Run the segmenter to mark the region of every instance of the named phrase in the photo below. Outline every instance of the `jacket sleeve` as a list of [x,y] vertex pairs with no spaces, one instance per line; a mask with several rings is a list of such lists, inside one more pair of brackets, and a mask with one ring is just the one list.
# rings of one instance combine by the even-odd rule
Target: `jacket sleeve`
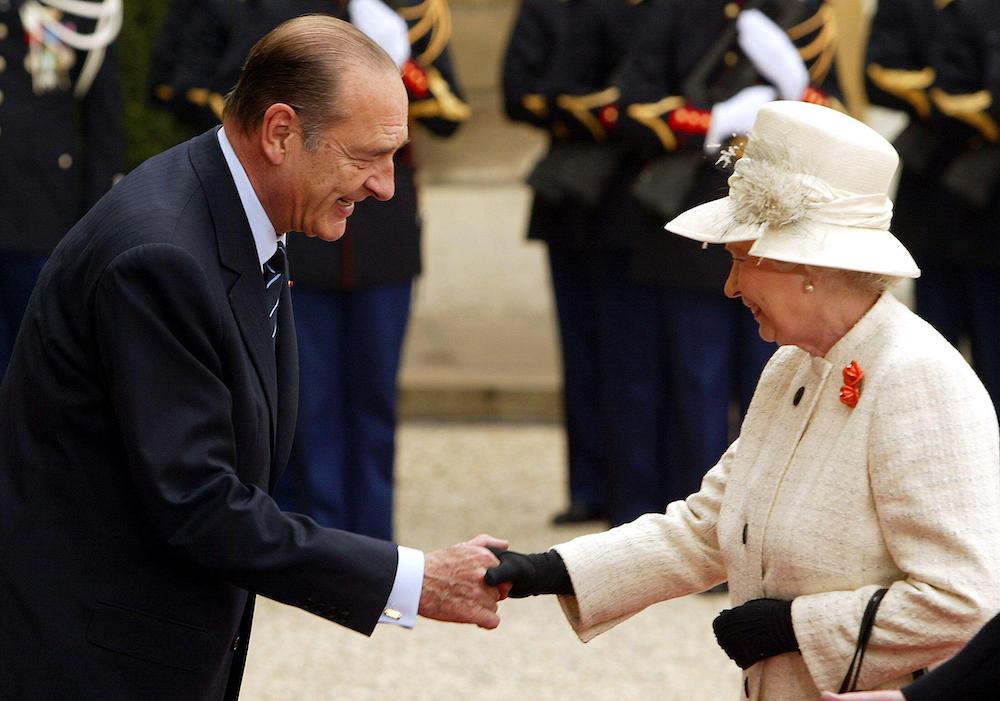
[[152,244],[125,251],[111,262],[96,284],[93,305],[99,348],[112,402],[126,450],[128,477],[151,532],[176,558],[242,588],[308,610],[369,635],[374,628],[393,584],[398,551],[393,544],[321,527],[306,517],[282,512],[268,494],[237,476],[231,393],[227,385],[220,348],[243,340],[224,336],[221,318],[228,300],[217,300],[198,262],[188,252],[174,245]]
[[737,450],[738,440],[724,454],[717,465],[706,474],[699,492],[684,500],[669,504],[664,514],[647,514],[632,522],[604,532],[580,537],[553,547],[563,559],[573,584],[575,595],[558,597],[569,622],[581,640],[586,642],[615,626],[652,604],[682,595],[705,590],[725,580],[726,572],[717,538],[717,523],[732,458]]
[[931,118],[932,105],[929,92],[935,77],[932,61],[936,13],[931,3],[911,0],[899,0],[880,3],[873,19],[868,47],[866,73],[869,100],[874,104],[906,112],[913,118],[926,122]]
[[[882,585],[889,588],[877,612],[860,679],[861,689],[869,689],[940,661],[955,653],[1000,605],[1000,543],[995,535],[1000,518],[1000,453],[996,415],[991,400],[969,366],[959,358],[938,356],[898,362],[887,384],[880,389],[868,444],[868,471],[873,504],[889,555],[905,577]],[[803,658],[818,688],[837,689],[853,655],[864,609],[877,583],[854,591],[833,591],[800,596],[793,601],[793,622]]]
[[550,111],[547,96],[547,75],[557,50],[561,29],[558,20],[564,17],[562,5],[549,3],[554,10],[546,12],[540,0],[524,0],[521,4],[509,38],[503,61],[502,72],[502,83],[505,113],[510,119],[527,123],[542,128],[548,128]]
[[[216,85],[218,77],[216,73],[223,59],[232,36],[234,19],[229,8],[218,2],[193,3],[188,0],[174,0],[154,48],[154,66],[158,66],[152,88],[153,100],[169,109],[183,122],[198,131],[210,128],[221,120],[224,95]],[[176,15],[183,15],[183,23]]]
[[940,11],[941,40],[935,59],[936,82],[931,91],[931,97],[936,107],[944,117],[966,127],[966,132],[987,143],[1000,143],[1000,105],[997,98],[1000,90],[1000,14],[990,2],[951,2]]

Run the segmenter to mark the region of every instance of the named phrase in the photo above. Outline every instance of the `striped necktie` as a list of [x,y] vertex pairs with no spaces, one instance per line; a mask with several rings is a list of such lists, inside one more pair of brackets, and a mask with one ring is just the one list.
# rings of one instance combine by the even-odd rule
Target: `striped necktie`
[[284,243],[279,241],[277,245],[277,252],[263,265],[263,275],[265,286],[265,299],[271,332],[272,346],[276,341],[278,318],[278,309],[280,302],[282,288],[287,285],[287,262]]

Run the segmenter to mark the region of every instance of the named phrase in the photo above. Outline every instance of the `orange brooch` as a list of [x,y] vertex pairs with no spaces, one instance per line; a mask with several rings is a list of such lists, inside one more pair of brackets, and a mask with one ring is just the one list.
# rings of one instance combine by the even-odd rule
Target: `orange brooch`
[[849,407],[854,408],[857,404],[861,394],[860,385],[864,377],[864,372],[854,359],[850,364],[844,368],[842,372],[844,384],[841,388],[839,397],[841,402]]

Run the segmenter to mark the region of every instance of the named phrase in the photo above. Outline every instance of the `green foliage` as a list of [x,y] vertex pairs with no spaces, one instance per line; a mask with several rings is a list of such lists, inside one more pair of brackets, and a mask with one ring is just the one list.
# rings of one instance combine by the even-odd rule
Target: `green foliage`
[[153,44],[166,13],[169,0],[124,0],[124,23],[118,42],[118,51],[125,108],[126,144],[126,169],[130,170],[151,156],[190,137],[189,130],[185,130],[169,112],[150,101],[147,75]]

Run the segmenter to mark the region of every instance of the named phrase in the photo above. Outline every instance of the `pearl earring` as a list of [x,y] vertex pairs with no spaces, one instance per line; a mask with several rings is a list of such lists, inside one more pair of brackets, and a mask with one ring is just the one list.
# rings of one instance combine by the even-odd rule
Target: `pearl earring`
[[809,281],[805,281],[803,287],[803,291],[807,294],[812,294],[815,290],[815,286]]

